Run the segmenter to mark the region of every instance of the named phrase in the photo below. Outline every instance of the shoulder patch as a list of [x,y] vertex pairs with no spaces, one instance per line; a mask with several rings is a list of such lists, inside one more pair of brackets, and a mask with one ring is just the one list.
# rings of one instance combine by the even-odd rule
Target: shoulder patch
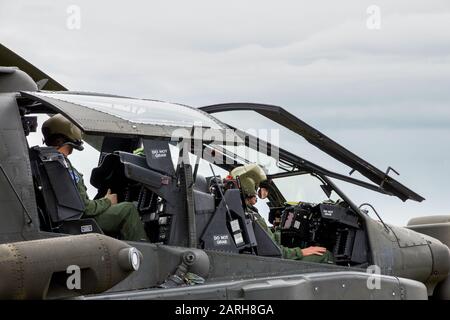
[[70,175],[72,179],[75,183],[76,184],[78,184],[80,180],[80,177],[78,173],[74,170],[70,169],[69,172]]

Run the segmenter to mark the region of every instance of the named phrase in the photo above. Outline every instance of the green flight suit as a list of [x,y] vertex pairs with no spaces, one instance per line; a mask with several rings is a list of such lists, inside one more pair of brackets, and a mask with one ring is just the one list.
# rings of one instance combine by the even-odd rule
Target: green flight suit
[[315,255],[303,256],[302,252],[300,247],[289,248],[281,245],[281,233],[279,229],[274,232],[273,233],[267,225],[264,219],[258,212],[257,208],[251,206],[247,206],[247,212],[252,215],[257,223],[267,232],[274,242],[278,244],[282,252],[282,256],[286,259],[301,260],[310,262],[323,263],[327,263],[334,264],[334,258],[331,252],[327,251],[322,255]]
[[86,187],[83,180],[83,175],[76,170],[72,165],[70,165],[69,172],[76,185],[81,198],[85,206],[84,217],[94,218],[97,222],[101,229],[107,233],[119,233],[123,240],[138,241],[148,241],[146,233],[138,212],[135,206],[130,202],[124,202],[112,205],[109,199],[105,198],[94,200],[89,199]]

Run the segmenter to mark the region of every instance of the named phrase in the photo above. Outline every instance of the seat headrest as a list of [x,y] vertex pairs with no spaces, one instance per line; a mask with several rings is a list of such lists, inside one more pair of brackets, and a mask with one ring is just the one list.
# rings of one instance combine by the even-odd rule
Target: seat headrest
[[194,189],[204,192],[209,193],[209,187],[207,181],[205,177],[199,174],[198,173],[195,181],[194,188]]

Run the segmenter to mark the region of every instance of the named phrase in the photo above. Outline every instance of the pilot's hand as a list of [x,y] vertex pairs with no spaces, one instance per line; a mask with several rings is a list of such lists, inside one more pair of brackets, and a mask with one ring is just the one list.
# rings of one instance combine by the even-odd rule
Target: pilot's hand
[[304,249],[301,249],[303,256],[317,255],[321,256],[326,252],[326,248],[322,247],[314,246],[309,247]]
[[109,199],[111,203],[111,205],[113,205],[117,204],[118,200],[117,202],[117,194],[115,194],[111,193],[111,189],[108,189],[107,194],[106,193],[105,198]]

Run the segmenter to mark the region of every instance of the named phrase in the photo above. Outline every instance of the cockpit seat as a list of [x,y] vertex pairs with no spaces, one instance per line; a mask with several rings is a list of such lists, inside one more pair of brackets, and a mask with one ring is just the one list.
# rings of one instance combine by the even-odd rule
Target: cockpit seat
[[98,189],[98,193],[95,199],[103,197],[110,188],[112,193],[117,194],[119,202],[128,201],[135,201],[139,198],[131,190],[140,183],[152,186],[161,186],[161,174],[153,174],[153,172],[148,166],[145,157],[126,152],[118,151],[104,155],[98,167],[94,168],[91,173],[91,177],[90,181],[91,185]]
[[208,181],[207,181],[206,177],[203,176],[199,174],[197,174],[194,185],[194,189],[205,193],[210,193]]
[[[118,193],[116,194],[121,195],[124,188],[124,183],[126,180],[122,163],[119,155],[111,153],[104,156],[99,166],[93,169],[91,173],[91,177],[90,181],[91,185],[98,189],[98,193],[95,199],[97,199],[105,195],[108,189],[111,189],[113,193]],[[124,199],[119,199],[122,201]]]
[[67,162],[62,154],[52,147],[44,147],[35,146],[29,150],[32,173],[34,182],[41,225],[41,229],[47,231],[74,234],[81,234],[94,232],[101,233],[101,230],[93,219],[81,219],[84,211],[84,204],[80,196],[76,186],[70,175]]

